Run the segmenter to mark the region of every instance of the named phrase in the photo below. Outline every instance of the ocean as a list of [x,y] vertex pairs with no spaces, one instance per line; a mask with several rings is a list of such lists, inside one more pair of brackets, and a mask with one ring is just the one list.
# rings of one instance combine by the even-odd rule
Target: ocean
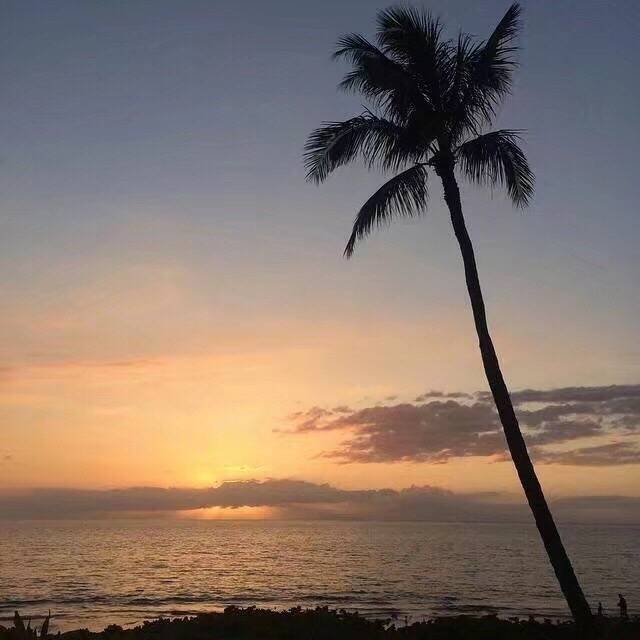
[[[98,631],[111,622],[127,626],[158,616],[179,616],[221,609],[229,605],[281,608],[325,606],[356,610],[369,617],[398,616],[400,623],[434,615],[495,613],[503,617],[535,615],[539,617],[566,618],[568,612],[534,527],[524,524],[430,523],[225,521],[185,520],[114,520],[108,521],[0,522],[0,617],[8,621],[16,610],[35,621],[52,610],[54,631],[83,627]],[[626,596],[631,614],[640,613],[640,526],[566,525],[561,529],[577,573],[593,607],[601,600],[606,613],[614,614],[618,592]]]

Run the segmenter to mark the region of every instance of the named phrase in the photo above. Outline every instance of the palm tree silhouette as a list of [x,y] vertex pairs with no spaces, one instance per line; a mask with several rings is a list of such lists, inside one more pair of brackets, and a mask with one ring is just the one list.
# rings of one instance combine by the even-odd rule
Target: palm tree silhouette
[[478,184],[504,187],[515,206],[526,207],[534,191],[534,176],[519,145],[519,130],[485,131],[510,89],[515,64],[516,40],[520,27],[520,5],[512,4],[487,41],[477,42],[463,33],[455,41],[442,39],[442,23],[427,13],[412,8],[394,7],[377,13],[377,46],[356,33],[340,38],[334,57],[347,59],[352,66],[339,87],[361,93],[372,106],[345,122],[327,122],[311,133],[304,150],[309,180],[322,183],[333,170],[360,157],[369,168],[378,167],[396,174],[367,200],[357,214],[344,254],[350,258],[358,240],[396,216],[416,216],[425,210],[428,198],[428,175],[431,168],[439,176],[460,250],[484,368],[517,473],[560,586],[575,620],[581,624],[590,619],[591,611],[575,575],[532,464],[490,336],[472,243],[464,221],[456,172]]

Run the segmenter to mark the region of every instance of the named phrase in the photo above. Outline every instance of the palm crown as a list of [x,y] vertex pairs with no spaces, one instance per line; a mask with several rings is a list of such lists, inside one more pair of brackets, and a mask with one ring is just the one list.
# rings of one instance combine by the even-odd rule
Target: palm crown
[[334,58],[346,58],[353,66],[339,85],[342,89],[361,93],[371,104],[362,114],[343,122],[328,122],[312,132],[304,148],[308,180],[321,182],[336,168],[360,157],[369,168],[376,167],[396,174],[372,195],[358,212],[345,252],[347,258],[352,254],[357,241],[377,226],[396,216],[414,216],[425,211],[428,197],[427,179],[430,166],[439,172],[443,162],[456,166],[462,175],[473,182],[504,187],[515,206],[526,207],[533,193],[534,177],[519,143],[519,130],[485,131],[511,86],[516,47],[514,42],[519,30],[520,6],[513,3],[487,40],[477,42],[464,33],[455,41],[442,39],[442,27],[438,19],[412,8],[394,7],[378,12],[377,47],[359,34],[349,34],[340,39]]

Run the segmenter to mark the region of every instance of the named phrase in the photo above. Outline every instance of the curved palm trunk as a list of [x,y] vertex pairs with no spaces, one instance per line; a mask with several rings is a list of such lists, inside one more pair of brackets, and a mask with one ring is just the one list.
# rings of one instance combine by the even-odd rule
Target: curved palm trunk
[[445,200],[448,206],[454,231],[459,244],[464,264],[466,282],[470,299],[484,367],[486,375],[504,431],[509,450],[544,545],[566,600],[574,618],[578,624],[583,624],[591,619],[591,611],[569,560],[528,453],[489,332],[473,247],[465,225],[458,186],[453,171],[453,162],[436,167],[443,183]]

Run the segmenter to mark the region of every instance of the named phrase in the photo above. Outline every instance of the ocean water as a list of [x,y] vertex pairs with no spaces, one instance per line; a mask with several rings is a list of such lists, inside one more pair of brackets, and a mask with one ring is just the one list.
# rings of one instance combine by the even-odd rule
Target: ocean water
[[[502,616],[534,614],[554,618],[567,617],[567,610],[534,527],[521,524],[378,523],[352,522],[160,521],[0,522],[0,618],[10,618],[16,609],[36,620],[51,608],[55,628],[65,630],[83,626],[98,631],[111,622],[128,626],[159,615],[175,616],[220,609],[230,604],[283,608],[321,605],[358,611],[372,617],[406,616],[411,620],[433,615],[496,613]],[[631,613],[640,613],[640,527],[572,525],[561,528],[577,572],[593,606],[602,601],[606,612],[614,613],[618,592],[625,593]]]

